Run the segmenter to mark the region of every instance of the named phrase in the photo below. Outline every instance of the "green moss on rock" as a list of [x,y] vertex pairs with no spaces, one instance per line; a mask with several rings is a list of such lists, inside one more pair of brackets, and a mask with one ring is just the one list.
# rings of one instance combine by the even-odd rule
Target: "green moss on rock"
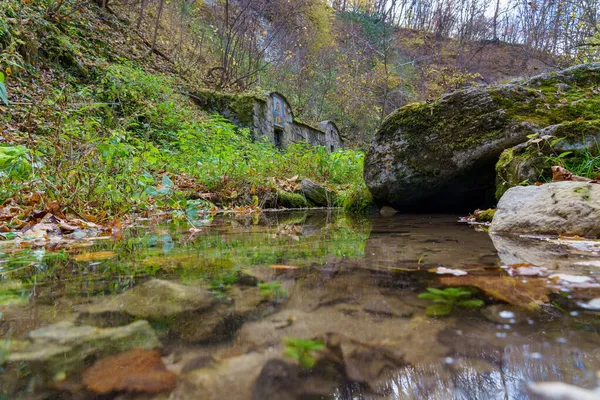
[[277,193],[277,204],[286,208],[305,208],[309,206],[309,204],[305,197],[301,194],[288,192],[279,190]]
[[351,189],[347,191],[346,196],[343,202],[343,208],[345,212],[352,214],[360,214],[364,215],[376,212],[376,208],[371,194],[367,187],[362,185]]
[[247,94],[239,94],[218,92],[207,90],[201,90],[190,93],[190,97],[202,108],[206,110],[221,113],[235,122],[245,127],[249,127],[253,125],[253,116],[254,104],[257,102],[265,103],[265,100],[253,95]]
[[488,209],[475,214],[476,215],[476,220],[479,222],[491,222],[496,212],[496,209]]
[[548,127],[527,142],[506,150],[502,153],[496,166],[497,177],[496,182],[496,198],[498,199],[511,187],[519,185],[551,181],[552,176],[551,167],[558,164],[577,164],[578,159],[585,160],[585,154],[597,154],[600,141],[600,120],[575,120]]

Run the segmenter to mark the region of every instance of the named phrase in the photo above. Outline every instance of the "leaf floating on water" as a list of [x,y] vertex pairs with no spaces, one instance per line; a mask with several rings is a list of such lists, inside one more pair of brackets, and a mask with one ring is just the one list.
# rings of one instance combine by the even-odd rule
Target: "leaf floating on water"
[[174,390],[176,383],[176,374],[167,370],[160,356],[156,351],[139,349],[129,351],[105,358],[99,361],[83,373],[83,381],[89,390],[101,394],[107,394],[114,391],[130,391],[152,393],[159,393]]
[[467,275],[469,274],[465,271],[460,269],[454,269],[443,267],[437,267],[439,268],[434,268],[429,270],[429,272],[434,272],[438,274],[444,274],[458,276],[462,276]]
[[531,383],[527,384],[528,391],[535,395],[540,396],[544,399],[551,400],[598,400],[600,397],[599,393],[572,385],[560,382],[543,382],[541,383]]
[[580,307],[589,310],[596,311],[600,311],[600,298],[595,298],[586,303],[581,302],[577,303]]
[[478,288],[487,294],[499,300],[505,301],[510,304],[531,309],[536,309],[541,304],[549,302],[548,294],[555,290],[546,286],[546,280],[542,278],[529,278],[526,280],[503,276],[471,276],[451,277],[444,277],[440,278],[440,282],[444,285],[449,286],[473,286]]
[[549,276],[550,279],[555,279],[559,281],[562,281],[570,283],[584,283],[589,282],[593,280],[591,277],[587,276],[576,275],[562,274],[554,274]]
[[511,276],[546,276],[549,270],[545,267],[535,266],[537,265],[522,263],[524,264],[511,264],[500,267],[506,269],[508,274]]
[[275,269],[292,270],[297,269],[299,268],[295,266],[285,265],[269,265],[269,268]]
[[75,261],[83,262],[86,261],[97,261],[110,259],[116,257],[117,255],[116,253],[109,251],[100,251],[98,252],[84,253],[78,254],[73,257]]

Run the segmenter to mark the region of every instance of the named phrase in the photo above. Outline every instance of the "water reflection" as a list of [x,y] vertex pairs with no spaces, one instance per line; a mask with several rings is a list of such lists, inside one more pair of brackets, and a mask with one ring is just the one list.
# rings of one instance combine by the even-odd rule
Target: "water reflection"
[[[527,399],[523,381],[562,381],[589,388],[596,386],[596,371],[600,370],[600,320],[594,312],[568,309],[560,299],[554,299],[556,306],[528,312],[483,294],[484,308],[457,310],[445,318],[429,318],[424,314],[429,302],[417,296],[427,288],[440,286],[439,276],[428,270],[441,266],[466,270],[470,275],[500,277],[502,264],[519,262],[542,263],[552,268],[588,271],[575,263],[594,260],[595,255],[574,253],[566,248],[536,247],[520,239],[488,236],[456,222],[456,216],[409,216],[354,218],[334,212],[313,213],[279,213],[242,217],[218,217],[199,231],[190,232],[185,225],[137,226],[124,233],[121,239],[76,243],[55,251],[34,248],[16,251],[8,248],[0,256],[0,333],[4,339],[25,340],[30,332],[67,319],[77,325],[120,327],[142,318],[148,321],[164,347],[162,353],[170,369],[180,375],[172,399],[219,398],[251,399],[253,393],[270,393],[276,398],[298,398],[317,391],[322,398],[363,399]],[[327,347],[316,374],[298,370],[293,361],[283,356],[285,337],[323,339]],[[12,392],[2,386],[5,395],[27,398],[35,391],[45,396],[84,398],[90,394],[80,389],[77,372],[69,389],[46,386],[32,383],[25,375],[11,382]],[[153,278],[160,280],[150,291],[145,289]],[[283,367],[268,363],[273,359],[284,359]],[[192,292],[193,301],[184,297]]]

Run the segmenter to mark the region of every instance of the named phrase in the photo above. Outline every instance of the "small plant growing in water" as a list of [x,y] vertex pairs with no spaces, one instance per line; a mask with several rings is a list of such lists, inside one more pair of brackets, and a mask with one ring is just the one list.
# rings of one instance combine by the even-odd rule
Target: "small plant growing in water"
[[427,292],[421,293],[418,297],[421,299],[427,299],[436,303],[426,308],[426,315],[434,317],[439,316],[445,316],[450,314],[454,307],[471,308],[478,308],[484,305],[483,301],[479,299],[474,299],[470,298],[477,292],[471,289],[458,287],[459,288],[446,288],[442,290],[435,288],[427,288]]
[[284,338],[284,343],[286,347],[284,354],[289,357],[296,359],[301,367],[306,368],[311,368],[315,365],[316,361],[314,353],[325,349],[325,345],[323,341],[298,338]]
[[259,289],[261,295],[265,298],[269,300],[275,301],[279,300],[287,295],[287,290],[283,289],[280,281],[273,281],[275,282],[264,283],[258,284]]

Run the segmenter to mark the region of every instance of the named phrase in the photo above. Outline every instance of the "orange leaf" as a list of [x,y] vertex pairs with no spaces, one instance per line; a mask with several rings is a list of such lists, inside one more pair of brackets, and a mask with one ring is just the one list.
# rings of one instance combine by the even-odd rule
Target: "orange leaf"
[[525,283],[521,278],[517,278],[502,276],[481,276],[467,275],[469,276],[451,277],[444,277],[440,278],[440,282],[446,286],[473,286],[478,288],[487,294],[495,298],[506,302],[510,304],[531,309],[537,309],[540,304],[549,302],[548,294],[554,290],[546,286],[546,279],[542,278],[528,278]]
[[281,265],[269,265],[270,268],[275,269],[297,269],[299,268],[295,266]]

